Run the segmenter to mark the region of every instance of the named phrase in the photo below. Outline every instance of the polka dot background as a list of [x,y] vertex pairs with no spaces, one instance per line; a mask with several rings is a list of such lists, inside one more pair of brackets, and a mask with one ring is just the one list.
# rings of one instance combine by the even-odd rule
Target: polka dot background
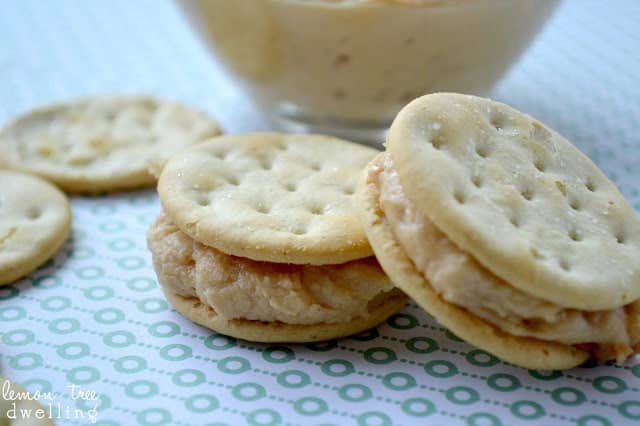
[[[343,340],[305,345],[277,345],[255,344],[218,335],[186,321],[166,303],[155,279],[145,245],[145,231],[160,207],[152,190],[101,197],[72,199],[74,220],[72,237],[54,259],[24,280],[0,290],[0,374],[13,378],[31,391],[54,392],[61,406],[87,413],[97,403],[72,397],[70,384],[98,392],[98,424],[105,425],[280,425],[528,425],[532,424],[594,426],[640,424],[640,362],[637,358],[622,366],[583,367],[563,372],[527,371],[507,364],[460,341],[412,303],[375,329]],[[212,112],[230,132],[264,129],[266,124],[189,31],[171,2],[155,0],[95,2],[6,1],[0,14],[0,120],[4,120],[37,105],[74,96],[103,92],[143,92],[174,98]],[[635,208],[640,211],[640,30],[640,3],[634,1],[565,0],[547,29],[491,96],[535,115],[571,139],[617,183]],[[88,424],[88,418],[61,418],[57,424]]]

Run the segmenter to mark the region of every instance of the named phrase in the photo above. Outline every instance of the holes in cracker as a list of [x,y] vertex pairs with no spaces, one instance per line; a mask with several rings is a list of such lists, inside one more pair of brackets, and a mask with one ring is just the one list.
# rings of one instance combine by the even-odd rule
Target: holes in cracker
[[72,154],[66,159],[66,163],[70,166],[77,167],[85,167],[90,165],[94,163],[97,159],[95,156],[87,155],[84,153],[80,154]]
[[35,152],[35,154],[41,157],[46,158],[51,158],[55,156],[55,151],[52,147],[45,145],[40,145],[42,146],[38,146]]
[[558,262],[560,268],[565,271],[569,271],[571,270],[571,266],[568,260],[561,258]]
[[539,172],[544,173],[546,169],[547,165],[545,161],[541,159],[536,159],[538,160],[534,161],[534,166]]
[[260,161],[260,167],[265,170],[271,170],[273,167],[273,163],[272,159],[266,158],[260,158],[259,163]]
[[530,252],[533,258],[540,260],[542,260],[545,258],[543,254],[535,247],[531,247],[530,250]]
[[198,193],[195,198],[196,202],[199,206],[201,206],[205,207],[210,205],[210,200],[208,194],[204,193]]
[[228,184],[233,185],[231,186],[236,186],[240,183],[238,178],[234,176],[230,175],[225,177]]
[[509,220],[512,225],[516,228],[519,228],[521,225],[521,221],[519,216],[514,216],[511,216]]
[[566,197],[567,195],[566,185],[561,181],[556,180],[555,183],[556,188],[562,193],[562,195]]
[[260,213],[261,214],[266,214],[270,213],[270,209],[271,210],[268,206],[263,203],[259,203],[254,206],[256,212]]
[[320,171],[322,167],[321,166],[320,164],[314,163],[310,165],[310,168],[314,171]]
[[576,198],[574,198],[569,201],[569,205],[571,209],[577,211],[581,209],[581,205],[580,201]]
[[106,122],[112,123],[117,120],[118,115],[116,111],[113,111],[109,110],[111,111],[106,111],[104,114],[104,118]]
[[616,242],[619,244],[625,244],[626,240],[625,235],[621,232],[620,232],[615,235]]
[[482,158],[486,158],[488,155],[488,149],[486,145],[482,144],[477,144],[475,148],[475,151],[478,156]]
[[466,195],[461,191],[455,191],[454,194],[454,199],[460,204],[464,204],[466,201]]
[[475,175],[471,177],[471,181],[473,185],[477,188],[481,188],[483,184],[482,178],[478,175]]
[[588,178],[587,178],[585,182],[585,186],[589,192],[595,192],[596,188],[595,184],[592,179]]
[[354,194],[355,192],[355,188],[351,186],[347,186],[347,187],[342,188],[342,193],[345,195],[349,196]]
[[521,195],[525,200],[530,201],[532,200],[534,196],[534,192],[533,188],[529,187],[524,187],[526,188],[522,188],[520,192]]
[[308,207],[309,212],[313,215],[320,215],[324,214],[325,210],[325,207],[318,204],[313,204],[309,206]]
[[26,211],[26,215],[27,219],[31,220],[35,220],[41,217],[42,216],[42,212],[41,208],[37,207],[33,206],[35,207],[31,207]]
[[507,126],[508,122],[508,118],[504,113],[495,111],[497,112],[492,113],[489,119],[490,124],[498,131],[502,130]]
[[307,233],[307,227],[299,224],[297,225],[295,225],[289,228],[289,232],[290,232],[295,235],[303,235]]
[[225,160],[228,154],[226,151],[216,151],[218,152],[214,152],[213,155],[214,157],[220,160]]
[[283,187],[284,189],[289,192],[295,192],[297,189],[297,185],[294,183],[287,183],[283,185]]
[[439,150],[443,148],[444,144],[444,138],[440,137],[441,136],[436,136],[431,139],[430,142],[434,149]]
[[583,237],[581,233],[575,229],[570,229],[568,233],[569,238],[573,241],[577,242],[582,241]]

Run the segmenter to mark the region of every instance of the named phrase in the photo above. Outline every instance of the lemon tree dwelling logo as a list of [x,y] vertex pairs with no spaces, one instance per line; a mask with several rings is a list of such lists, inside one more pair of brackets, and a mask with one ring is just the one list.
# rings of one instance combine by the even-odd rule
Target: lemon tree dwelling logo
[[74,404],[81,402],[82,409],[74,408],[59,399],[60,395],[52,392],[43,392],[37,391],[30,393],[15,386],[8,380],[4,379],[2,385],[2,400],[4,417],[10,420],[39,420],[46,419],[59,420],[63,419],[72,420],[87,420],[94,424],[98,421],[98,407],[100,400],[99,395],[96,391],[82,388],[78,385],[72,384],[66,386],[69,391],[69,396]]

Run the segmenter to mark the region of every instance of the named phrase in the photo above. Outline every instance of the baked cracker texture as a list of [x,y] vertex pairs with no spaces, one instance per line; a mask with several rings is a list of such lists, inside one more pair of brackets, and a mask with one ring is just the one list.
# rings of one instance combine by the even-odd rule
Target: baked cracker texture
[[326,136],[263,133],[247,135],[229,135],[216,138],[214,143],[202,144],[180,152],[167,163],[159,179],[158,190],[164,209],[180,229],[196,240],[226,253],[261,261],[301,264],[336,264],[373,255],[366,236],[354,212],[353,197],[357,180],[362,168],[377,154],[376,150]]
[[[376,184],[369,179],[369,175],[365,172],[359,184],[357,194],[360,217],[375,253],[382,267],[396,284],[400,288],[443,325],[451,330],[462,339],[479,348],[494,354],[503,360],[532,369],[548,369],[552,370],[570,368],[580,364],[588,358],[589,354],[572,346],[523,337],[512,336],[470,313],[463,308],[443,301],[406,255],[396,239],[379,206],[379,190]],[[380,155],[372,164],[381,159]]]
[[460,248],[474,256],[483,266],[515,287],[568,308],[591,310],[612,309],[640,298],[640,221],[621,193],[596,165],[567,140],[535,119],[508,106],[491,100],[458,94],[435,94],[419,98],[407,105],[397,117],[388,134],[387,147],[408,198]]
[[69,235],[71,223],[71,212],[68,198],[55,186],[35,176],[0,169],[0,285],[11,283],[33,271],[57,252]]
[[0,155],[4,167],[36,174],[54,183],[67,192],[76,193],[81,192],[94,193],[124,190],[153,185],[157,179],[146,169],[158,169],[176,151],[219,134],[220,130],[215,122],[205,114],[175,102],[157,99],[145,96],[124,96],[97,96],[82,98],[52,105],[30,111],[8,123],[0,132]]
[[353,198],[358,177],[362,169],[379,151],[326,136],[259,133],[218,137],[174,155],[162,170],[157,187],[164,210],[148,234],[148,244],[153,255],[154,267],[167,298],[183,315],[195,322],[224,334],[257,342],[310,342],[342,337],[366,330],[378,324],[403,307],[407,300],[406,294],[394,287],[377,262],[356,214]]
[[561,369],[575,366],[591,357],[598,361],[615,360],[620,363],[640,348],[640,220],[619,191],[587,157],[560,135],[533,118],[499,102],[467,95],[444,93],[424,96],[411,102],[397,115],[388,134],[386,150],[368,165],[356,195],[362,222],[378,260],[394,282],[435,318],[465,340],[514,364],[535,369]]

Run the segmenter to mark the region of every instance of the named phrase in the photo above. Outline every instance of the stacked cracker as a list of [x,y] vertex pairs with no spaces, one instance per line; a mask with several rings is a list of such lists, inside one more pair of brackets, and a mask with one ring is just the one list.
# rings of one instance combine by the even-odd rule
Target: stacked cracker
[[352,201],[358,176],[365,165],[378,151],[329,137],[309,135],[251,134],[235,136],[222,136],[180,152],[170,159],[160,174],[158,189],[163,208],[159,218],[149,231],[148,240],[158,278],[169,301],[185,316],[220,333],[255,341],[304,342],[330,339],[357,333],[378,324],[404,305],[406,298],[402,292],[395,289],[376,261],[355,212]]
[[415,100],[398,113],[387,138],[387,150],[371,161],[357,194],[363,224],[379,261],[395,283],[444,325],[465,340],[512,363],[534,369],[556,369],[574,367],[590,357],[600,361],[613,360],[621,362],[640,348],[640,222],[620,192],[584,154],[555,132],[534,119],[503,104],[476,97],[453,94],[433,94]]
[[10,283],[33,271],[60,249],[70,232],[71,214],[69,201],[63,193],[47,181],[52,182],[65,191],[94,193],[137,188],[155,183],[155,178],[146,170],[150,163],[158,168],[175,151],[220,133],[218,126],[203,113],[188,108],[177,103],[139,96],[96,96],[53,105],[28,112],[12,121],[0,131],[0,167],[13,170],[0,171],[0,285]]

